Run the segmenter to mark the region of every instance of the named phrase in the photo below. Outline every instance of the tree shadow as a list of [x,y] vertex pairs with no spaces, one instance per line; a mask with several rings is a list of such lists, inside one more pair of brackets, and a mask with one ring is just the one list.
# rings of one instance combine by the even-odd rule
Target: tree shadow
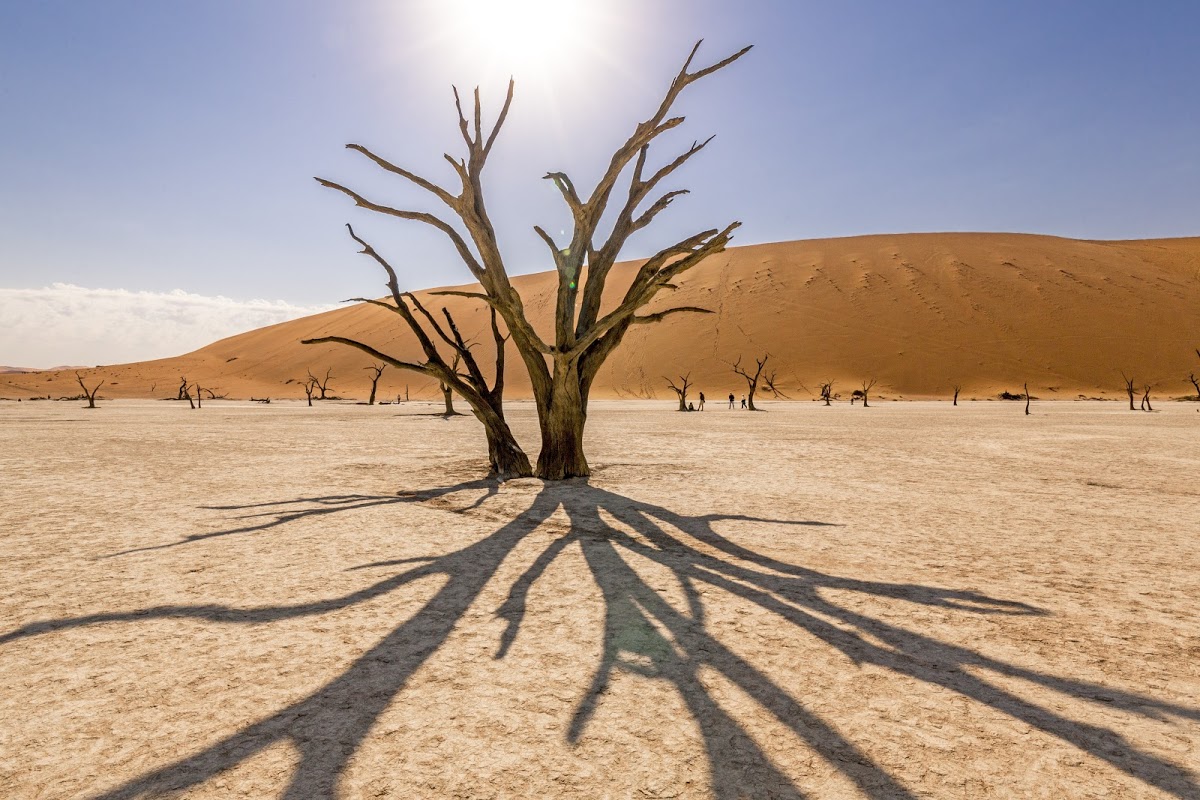
[[[714,523],[738,520],[762,525],[821,526],[829,523],[764,519],[739,515],[686,515],[576,481],[543,484],[527,508],[475,543],[443,555],[377,561],[351,569],[403,567],[401,571],[354,592],[314,602],[244,608],[216,605],[166,606],[37,622],[0,636],[0,645],[31,636],[104,623],[138,623],[151,619],[190,618],[223,624],[259,624],[323,614],[352,606],[437,575],[445,582],[421,608],[353,662],[343,673],[301,700],[188,756],[142,775],[96,797],[125,798],[156,796],[197,786],[282,742],[294,747],[299,760],[283,796],[290,798],[334,798],[349,761],[385,710],[396,701],[413,675],[445,642],[518,544],[562,509],[570,523],[566,532],[541,550],[511,586],[495,614],[506,623],[493,657],[503,660],[521,632],[531,589],[554,561],[571,547],[580,550],[604,605],[602,654],[583,699],[569,712],[568,742],[577,743],[592,722],[617,669],[667,683],[679,694],[703,739],[713,792],[717,798],[805,796],[700,679],[703,670],[716,672],[738,687],[871,798],[908,798],[916,796],[876,760],[722,640],[709,619],[704,594],[713,589],[750,603],[862,664],[870,664],[900,676],[945,689],[1030,725],[1108,763],[1145,784],[1181,798],[1200,796],[1200,786],[1188,770],[1135,747],[1115,730],[1073,720],[970,673],[973,668],[1024,680],[1071,699],[1095,702],[1154,719],[1200,719],[1200,711],[1081,680],[1040,673],[866,614],[829,597],[840,591],[977,614],[1038,615],[1046,612],[1025,604],[968,591],[839,577],[791,564],[754,552],[717,532]],[[436,503],[455,513],[474,514],[500,490],[494,481],[473,481],[428,491],[390,496],[344,495],[241,506],[212,506],[217,510],[246,512],[241,525],[173,543],[178,546],[218,536],[254,533],[309,517],[396,503]],[[670,570],[683,589],[687,610],[676,608],[629,563],[639,557]],[[482,490],[482,495],[463,506],[450,501],[456,494]]]

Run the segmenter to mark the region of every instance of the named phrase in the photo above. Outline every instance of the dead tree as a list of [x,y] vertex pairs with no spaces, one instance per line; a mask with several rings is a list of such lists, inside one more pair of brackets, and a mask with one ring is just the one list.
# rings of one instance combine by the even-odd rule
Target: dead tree
[[187,398],[190,392],[189,383],[185,376],[181,376],[181,383],[177,392],[177,400],[182,400]]
[[[707,309],[677,306],[638,315],[663,289],[674,289],[674,278],[726,248],[738,223],[702,231],[660,249],[641,264],[623,293],[606,292],[617,302],[601,314],[607,279],[629,237],[645,228],[685,190],[675,189],[652,198],[658,185],[709,144],[699,141],[657,169],[647,166],[652,142],[685,122],[683,116],[671,116],[672,108],[686,87],[738,60],[749,47],[709,66],[689,71],[700,44],[696,44],[657,107],[616,151],[591,192],[581,194],[566,173],[550,172],[545,175],[561,194],[572,217],[569,242],[557,243],[540,225],[533,228],[547,246],[558,274],[552,338],[544,339],[528,321],[522,299],[511,282],[484,199],[482,171],[512,104],[513,82],[491,131],[485,133],[479,91],[475,90],[473,120],[468,120],[455,89],[459,129],[466,148],[466,158],[446,156],[462,187],[455,193],[388,161],[359,144],[347,145],[382,168],[432,194],[452,211],[468,235],[435,214],[383,206],[342,185],[318,177],[320,184],[348,195],[360,208],[432,226],[447,236],[482,291],[445,291],[485,302],[501,318],[529,374],[538,413],[541,441],[536,474],[548,480],[590,475],[583,445],[589,394],[598,371],[633,325],[655,323],[676,312],[712,313]],[[426,362],[404,366],[448,381],[481,415],[499,420],[499,396],[488,402],[477,379],[473,385],[451,373],[443,358],[433,358],[426,349]],[[507,435],[503,446],[525,458],[515,440]],[[617,188],[624,174],[630,181],[622,193]],[[609,233],[597,242],[602,223]],[[363,349],[362,344],[345,339],[343,343]],[[612,211],[608,206],[616,191],[618,198]]]
[[773,370],[771,374],[763,376],[763,382],[766,390],[770,392],[772,396],[778,399],[792,399],[777,387],[777,372]]
[[308,406],[312,407],[313,394],[317,386],[317,381],[311,374],[302,382],[302,386],[305,392]]
[[315,387],[320,393],[318,400],[323,400],[327,399],[326,395],[329,383],[332,377],[331,368],[327,368],[323,381],[312,374],[310,369],[308,372],[308,378],[312,380]]
[[1141,410],[1146,411],[1153,411],[1150,400],[1151,385],[1148,384],[1144,386],[1144,392],[1141,401]]
[[96,408],[95,401],[97,392],[105,382],[102,381],[90,390],[86,386],[80,373],[74,372],[78,382],[81,387],[88,402],[87,408],[92,409]]
[[1134,387],[1134,380],[1126,376],[1123,370],[1121,373],[1122,377],[1125,382],[1125,386],[1129,401],[1129,407],[1131,411],[1137,410],[1134,405],[1135,390]]
[[1026,382],[1024,385],[1024,390],[1025,398],[1026,402],[1024,411],[1025,415],[1030,415],[1030,397],[1028,387]]
[[690,372],[686,375],[680,376],[680,385],[678,386],[669,378],[663,376],[664,380],[668,383],[669,386],[677,395],[679,403],[678,411],[685,412],[688,410],[686,400],[688,390],[691,385],[690,380]]
[[[386,271],[392,303],[359,297],[353,300],[385,308],[401,317],[417,339],[426,360],[418,362],[404,362],[387,355],[364,343],[336,335],[301,341],[305,344],[333,342],[355,347],[392,366],[426,375],[449,387],[467,401],[476,417],[483,424],[488,445],[490,473],[500,477],[518,477],[532,475],[529,459],[517,442],[504,417],[502,402],[504,382],[505,346],[509,337],[503,335],[499,328],[497,307],[489,303],[491,330],[495,346],[494,381],[489,385],[478,362],[448,309],[441,309],[445,322],[444,327],[412,292],[401,292],[396,271],[373,247],[355,234],[351,226],[347,225],[350,236],[363,248],[360,252],[372,258]],[[434,338],[455,354],[455,360],[448,364]],[[459,362],[467,369],[465,373],[458,371]],[[425,325],[434,333],[427,332]]]
[[[445,409],[443,413],[444,418],[458,415],[453,406],[453,391],[452,387],[445,383],[440,383],[440,387],[443,397]],[[461,359],[460,355],[456,352],[452,366],[452,370],[457,372]]]
[[195,383],[193,386],[195,391],[195,405],[196,406],[192,407],[197,409],[202,408],[202,390],[199,384]]
[[374,405],[376,400],[377,386],[379,379],[387,364],[383,364],[373,365],[364,369],[371,371],[371,387],[368,405]]
[[744,378],[748,385],[748,410],[755,411],[757,410],[754,404],[754,399],[760,377],[762,372],[769,357],[769,354],[765,354],[761,359],[755,359],[756,363],[756,369],[753,375],[749,374],[748,369],[740,368],[741,356],[731,366],[733,371]]
[[[1200,400],[1200,381],[1194,372],[1189,373],[1188,379],[1196,390],[1197,396],[1197,400]],[[1195,351],[1198,358],[1200,358],[1200,349],[1196,349]]]
[[956,384],[953,387],[953,406],[957,406],[957,402],[960,391],[960,386]]
[[822,400],[824,400],[826,406],[832,406],[832,399],[833,395],[832,390],[834,384],[833,380],[820,384],[820,396]]
[[863,407],[869,407],[868,398],[869,391],[878,381],[874,378],[869,379],[871,380],[863,381],[861,390],[861,396],[863,403]]

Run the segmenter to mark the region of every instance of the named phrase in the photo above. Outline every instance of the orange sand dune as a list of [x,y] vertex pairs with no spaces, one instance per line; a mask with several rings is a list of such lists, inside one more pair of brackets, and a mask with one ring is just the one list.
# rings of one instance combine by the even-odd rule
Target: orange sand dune
[[[710,308],[714,315],[679,314],[657,325],[635,327],[595,382],[599,397],[669,397],[663,376],[687,373],[711,399],[744,391],[745,383],[730,372],[729,362],[770,353],[769,371],[778,370],[778,384],[794,398],[809,399],[820,381],[834,379],[836,390],[846,394],[865,378],[877,378],[874,394],[895,398],[947,396],[958,383],[965,397],[987,396],[1028,383],[1031,392],[1042,397],[1121,396],[1121,370],[1162,396],[1189,395],[1188,372],[1200,370],[1194,349],[1200,346],[1200,237],[1161,240],[1086,241],[1022,234],[943,233],[884,235],[778,243],[730,249],[683,276],[678,290],[657,300],[654,309],[676,304]],[[366,355],[340,346],[301,346],[301,338],[333,334],[359,338],[402,359],[417,357],[417,347],[399,319],[380,308],[357,305],[233,336],[181,357],[87,370],[87,381],[106,380],[101,397],[170,397],[182,376],[233,397],[302,398],[297,382],[309,368],[321,375],[332,369],[331,392],[363,400],[369,391]],[[77,395],[74,373],[41,372],[0,377],[0,397]],[[536,325],[547,331],[553,300],[550,272],[515,279]],[[449,307],[466,335],[478,335],[484,353],[491,351],[483,305],[463,298],[426,298],[426,302]],[[434,398],[437,388],[420,375],[387,370],[379,388],[384,399],[409,390],[411,397]],[[509,358],[509,397],[528,397],[530,385],[518,358]],[[612,301],[623,291],[634,262],[619,265],[610,278]]]

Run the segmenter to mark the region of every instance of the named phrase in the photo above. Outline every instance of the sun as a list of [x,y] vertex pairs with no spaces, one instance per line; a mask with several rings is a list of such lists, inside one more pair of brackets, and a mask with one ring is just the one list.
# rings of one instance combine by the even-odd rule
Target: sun
[[572,43],[584,38],[595,1],[579,0],[450,0],[442,5],[457,33],[456,37],[469,54],[486,62],[492,67],[520,77],[522,73],[552,69],[572,58]]

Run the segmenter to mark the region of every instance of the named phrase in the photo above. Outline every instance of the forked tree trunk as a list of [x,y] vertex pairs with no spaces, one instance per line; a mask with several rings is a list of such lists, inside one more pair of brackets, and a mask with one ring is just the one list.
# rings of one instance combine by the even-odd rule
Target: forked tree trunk
[[452,416],[456,414],[453,405],[453,393],[452,388],[445,384],[441,384],[440,388],[443,395],[445,408],[444,413],[445,416]]

